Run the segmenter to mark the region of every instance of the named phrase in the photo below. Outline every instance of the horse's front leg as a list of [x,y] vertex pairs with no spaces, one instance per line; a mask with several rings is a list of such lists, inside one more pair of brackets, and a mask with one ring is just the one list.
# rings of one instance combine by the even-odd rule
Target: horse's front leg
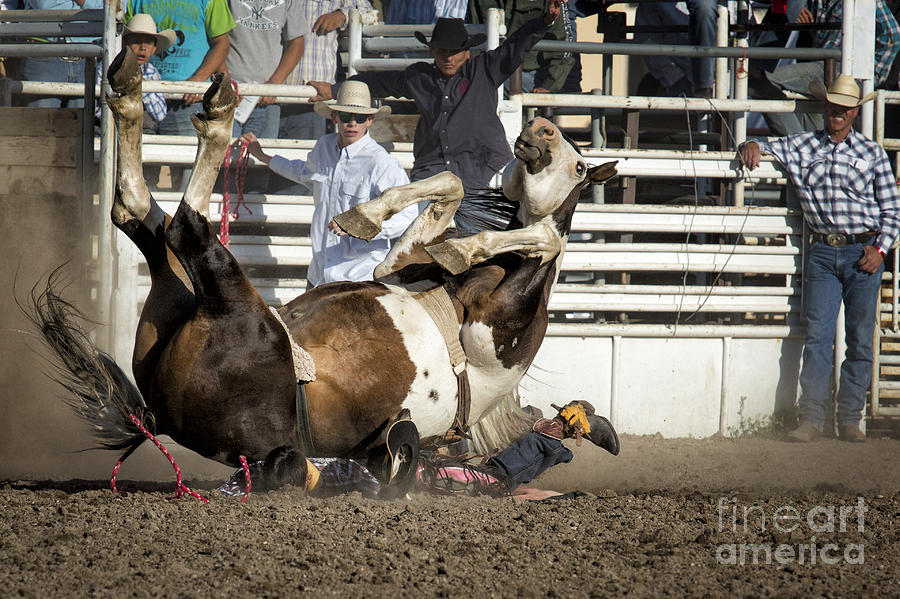
[[[431,211],[427,219],[418,218],[428,227],[419,226],[417,239],[426,243],[430,240],[421,236],[426,235],[432,239],[444,231],[448,225],[463,196],[464,192],[461,181],[452,172],[446,171],[429,178],[404,185],[390,188],[377,198],[357,205],[334,218],[335,222],[350,235],[370,242],[381,230],[383,222],[412,204],[425,201],[430,202],[428,209],[421,214]],[[415,226],[414,222],[407,230],[412,230]]]
[[425,248],[434,261],[453,274],[458,274],[499,254],[515,251],[522,251],[529,257],[540,257],[542,264],[558,256],[562,248],[562,241],[556,229],[550,224],[542,220],[525,228],[507,231],[483,231],[468,237],[453,239]]

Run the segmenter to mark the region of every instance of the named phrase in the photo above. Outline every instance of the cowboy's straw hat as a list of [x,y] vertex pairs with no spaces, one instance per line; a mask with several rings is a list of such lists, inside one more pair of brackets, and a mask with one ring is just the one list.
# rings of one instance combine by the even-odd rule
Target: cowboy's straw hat
[[335,102],[331,103],[321,101],[314,103],[314,111],[325,119],[330,118],[332,111],[371,115],[376,119],[390,114],[391,110],[390,106],[383,106],[379,108],[372,107],[370,94],[368,86],[364,82],[349,80],[341,83]]
[[432,37],[429,42],[421,31],[414,32],[415,37],[422,43],[433,49],[458,50],[465,50],[483,43],[487,38],[485,34],[481,33],[469,36],[462,18],[449,18],[441,17],[437,21],[432,31]]
[[157,54],[161,55],[172,45],[176,43],[176,34],[172,29],[168,29],[158,32],[156,24],[151,15],[144,13],[138,13],[124,26],[123,37],[130,34],[143,34],[152,36],[156,38]]
[[809,86],[810,91],[817,99],[845,107],[852,108],[859,106],[875,97],[877,92],[873,92],[863,97],[861,90],[854,79],[850,76],[842,74],[832,82],[830,86],[826,89],[824,85],[818,81],[812,82]]

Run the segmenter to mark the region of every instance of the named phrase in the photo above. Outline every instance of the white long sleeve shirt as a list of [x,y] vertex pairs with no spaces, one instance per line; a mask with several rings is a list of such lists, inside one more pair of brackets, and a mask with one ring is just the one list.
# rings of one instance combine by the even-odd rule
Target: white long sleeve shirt
[[367,134],[356,142],[339,149],[337,133],[331,133],[319,139],[306,160],[291,160],[275,155],[268,165],[273,171],[289,179],[312,187],[315,207],[310,232],[312,247],[312,260],[307,273],[307,280],[315,286],[328,282],[372,280],[375,267],[387,256],[393,240],[401,235],[418,214],[417,206],[413,204],[383,223],[381,231],[370,243],[347,235],[339,236],[328,230],[327,225],[334,217],[358,204],[375,198],[388,188],[409,183],[409,179],[398,161],[394,158]]

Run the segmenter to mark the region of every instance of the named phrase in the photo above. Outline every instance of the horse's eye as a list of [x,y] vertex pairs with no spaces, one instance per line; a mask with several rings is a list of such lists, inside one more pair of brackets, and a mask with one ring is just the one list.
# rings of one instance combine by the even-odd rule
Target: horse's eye
[[585,172],[586,168],[584,163],[579,162],[576,166],[576,172],[578,176],[582,176]]

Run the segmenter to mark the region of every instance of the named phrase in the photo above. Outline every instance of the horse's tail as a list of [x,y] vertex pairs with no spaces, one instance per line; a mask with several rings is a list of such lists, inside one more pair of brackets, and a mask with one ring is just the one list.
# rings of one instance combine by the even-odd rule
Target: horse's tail
[[31,292],[31,309],[20,305],[27,317],[39,330],[44,342],[60,360],[54,363],[49,376],[72,394],[63,398],[91,427],[93,435],[103,449],[126,449],[130,452],[144,440],[145,436],[129,416],[133,415],[150,430],[155,429],[154,417],[147,407],[138,389],[110,356],[95,347],[81,326],[86,319],[75,306],[61,297],[54,289],[59,273],[59,268],[49,277],[45,291],[39,292],[36,285]]

